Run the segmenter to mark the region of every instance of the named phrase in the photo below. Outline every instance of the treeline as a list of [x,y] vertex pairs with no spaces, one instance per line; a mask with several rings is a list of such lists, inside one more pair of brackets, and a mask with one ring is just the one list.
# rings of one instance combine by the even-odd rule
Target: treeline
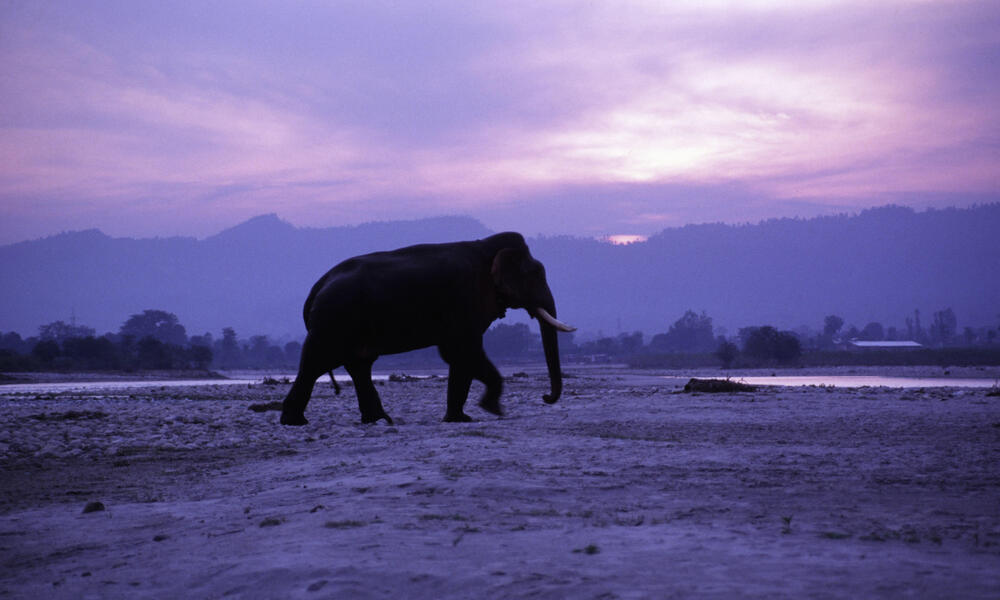
[[[1000,364],[999,327],[959,328],[955,312],[948,308],[933,313],[930,324],[924,328],[919,310],[904,319],[905,327],[886,327],[874,321],[859,329],[835,314],[826,316],[820,329],[781,330],[769,325],[743,327],[732,337],[716,329],[710,316],[690,310],[647,341],[641,331],[577,342],[572,334],[560,334],[561,353],[568,362],[589,363],[624,362],[637,367],[688,367],[717,365],[725,368],[788,365],[901,365],[934,364],[951,365]],[[296,370],[302,345],[297,340],[278,345],[263,334],[240,339],[232,327],[224,328],[218,338],[209,333],[189,336],[174,314],[152,308],[130,316],[116,332],[97,336],[93,328],[56,321],[40,327],[38,335],[24,339],[15,332],[0,333],[0,370],[7,371],[271,369]],[[498,324],[486,332],[483,343],[488,355],[499,361],[542,360],[542,349],[537,329],[524,323]],[[440,361],[434,348],[382,359],[384,364],[435,364]],[[856,341],[913,341],[922,345],[918,349],[859,350]]]
[[[588,363],[635,362],[654,363],[660,357],[670,357],[673,362],[688,362],[690,366],[700,365],[707,360],[719,362],[729,367],[741,356],[758,363],[771,362],[786,363],[793,362],[801,356],[802,348],[798,337],[791,332],[781,331],[769,326],[744,328],[739,331],[739,345],[714,334],[712,318],[689,311],[665,332],[653,336],[647,345],[642,332],[634,332],[577,343],[572,334],[560,334],[560,352],[568,361]],[[499,324],[490,329],[484,337],[484,346],[488,355],[498,359],[525,358],[542,358],[541,337],[522,322],[513,325]]]
[[801,335],[808,340],[810,348],[820,350],[829,349],[850,340],[865,341],[914,341],[926,347],[939,348],[972,347],[989,347],[997,344],[1000,327],[977,327],[965,326],[960,331],[957,317],[951,307],[932,312],[930,323],[925,327],[922,322],[920,309],[903,317],[904,327],[886,326],[879,322],[870,322],[860,329],[854,325],[845,325],[844,319],[836,315],[825,316],[821,332],[802,331]]
[[117,332],[111,332],[98,336],[91,327],[57,321],[41,326],[37,336],[23,338],[16,332],[0,333],[0,371],[73,371],[197,370],[220,369],[282,368],[293,369],[298,365],[301,344],[295,341],[282,345],[275,344],[264,335],[255,335],[245,340],[240,339],[232,328],[224,328],[217,339],[210,333],[188,336],[185,328],[174,314],[159,309],[149,309],[129,317]]
[[[624,362],[637,367],[665,367],[680,368],[715,365],[727,368],[790,365],[897,365],[936,364],[951,365],[1000,364],[1000,341],[997,334],[1000,327],[959,328],[954,310],[947,308],[933,313],[930,325],[925,328],[922,324],[919,310],[904,319],[905,327],[884,327],[881,323],[871,322],[860,328],[845,324],[844,318],[830,314],[823,320],[821,329],[780,330],[770,325],[743,327],[732,338],[716,331],[711,317],[690,310],[670,325],[665,332],[655,334],[647,342],[642,332],[623,333],[578,343],[569,335],[561,338],[561,350],[569,361],[589,363]],[[486,333],[485,343],[488,355],[500,357],[540,356],[541,349],[538,337],[524,324],[499,324]],[[892,349],[863,350],[856,342],[911,341],[921,345],[915,349]]]

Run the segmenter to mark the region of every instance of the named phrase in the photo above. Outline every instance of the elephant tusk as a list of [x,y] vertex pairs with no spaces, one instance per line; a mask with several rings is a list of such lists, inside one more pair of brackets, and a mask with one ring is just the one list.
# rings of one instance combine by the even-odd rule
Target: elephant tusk
[[569,325],[558,320],[544,309],[539,307],[535,309],[536,316],[558,330],[565,332],[572,332],[576,330],[576,328]]

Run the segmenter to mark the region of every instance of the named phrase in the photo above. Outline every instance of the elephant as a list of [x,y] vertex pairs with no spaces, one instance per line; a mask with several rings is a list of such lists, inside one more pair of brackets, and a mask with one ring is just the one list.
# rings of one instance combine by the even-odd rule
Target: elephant
[[423,244],[354,257],[337,264],[314,284],[302,309],[307,332],[302,348],[297,376],[282,406],[281,425],[306,425],[304,413],[317,378],[343,365],[353,381],[363,423],[393,422],[384,409],[371,377],[372,366],[377,357],[436,345],[441,358],[449,365],[445,422],[465,422],[473,420],[463,411],[473,378],[486,385],[479,404],[485,411],[502,417],[500,398],[504,381],[483,350],[483,335],[494,320],[504,317],[508,308],[524,309],[539,322],[551,392],[542,396],[545,403],[556,403],[562,392],[562,377],[556,332],[576,329],[556,319],[556,309],[542,263],[532,257],[522,234],[507,231],[478,240],[433,244]]

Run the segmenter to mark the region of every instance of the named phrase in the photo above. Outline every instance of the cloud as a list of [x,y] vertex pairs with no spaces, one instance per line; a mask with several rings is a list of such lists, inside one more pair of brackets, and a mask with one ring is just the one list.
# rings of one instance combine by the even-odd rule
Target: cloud
[[[552,190],[594,190],[599,197],[576,219],[585,230],[598,229],[608,213],[645,223],[643,215],[682,215],[685,220],[709,220],[732,207],[710,191],[734,185],[753,197],[739,212],[778,210],[871,203],[879,195],[918,192],[998,193],[998,74],[1000,9],[988,2],[834,2],[815,2],[449,3],[189,3],[169,4],[102,3],[84,11],[69,3],[6,4],[0,11],[0,199],[5,214],[29,219],[34,206],[79,219],[118,213],[131,222],[172,220],[179,232],[195,214],[204,223],[267,212],[360,221],[378,215],[477,212],[513,221],[504,209],[549,201]],[[623,215],[609,189],[666,190],[681,187],[709,190],[701,207],[677,208],[674,194],[646,200]]]

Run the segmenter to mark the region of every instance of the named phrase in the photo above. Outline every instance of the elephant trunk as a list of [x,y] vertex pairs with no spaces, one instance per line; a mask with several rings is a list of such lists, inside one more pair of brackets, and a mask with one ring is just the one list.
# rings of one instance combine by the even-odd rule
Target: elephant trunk
[[555,319],[555,304],[550,292],[546,288],[544,296],[532,312],[539,322],[543,348],[552,392],[543,396],[544,401],[549,404],[555,404],[562,394],[562,376],[558,346],[557,331],[573,331],[573,328]]
[[562,392],[562,377],[557,337],[557,331],[555,327],[541,320],[540,325],[542,342],[551,386],[551,393],[543,395],[544,402],[551,404],[556,403],[560,397]]

